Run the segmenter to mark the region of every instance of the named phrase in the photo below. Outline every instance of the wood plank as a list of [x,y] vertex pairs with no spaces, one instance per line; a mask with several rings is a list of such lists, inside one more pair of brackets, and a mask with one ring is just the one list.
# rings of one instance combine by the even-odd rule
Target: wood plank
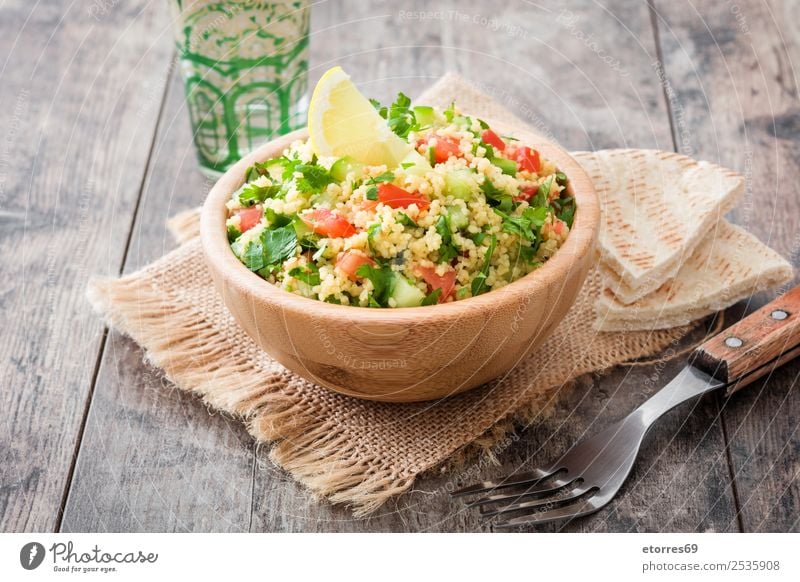
[[[445,2],[435,8],[443,16],[424,20],[402,17],[396,10],[385,25],[378,22],[314,36],[314,43],[328,47],[323,67],[341,59],[368,93],[373,84],[382,88],[384,100],[400,88],[412,94],[440,73],[441,63],[460,71],[525,119],[573,149],[609,147],[657,147],[671,150],[673,145],[664,97],[652,64],[656,57],[649,12],[645,4],[615,1],[606,8],[590,3],[566,12],[525,5],[492,6],[491,12],[480,2]],[[672,376],[677,364],[666,367],[621,369],[603,378],[583,378],[569,391],[551,419],[524,433],[506,449],[498,451],[503,465],[471,464],[460,471],[420,479],[414,490],[366,521],[355,520],[346,510],[315,501],[298,485],[268,463],[265,451],[259,451],[259,468],[255,478],[252,531],[476,531],[488,528],[459,501],[451,501],[446,491],[463,484],[557,457],[588,429],[593,432],[623,416]],[[729,529],[735,514],[722,433],[714,400],[707,399],[672,412],[648,442],[628,484],[611,510],[567,527],[553,526],[549,530],[584,531],[700,531]],[[431,10],[420,1],[403,7],[407,12]],[[395,45],[416,46],[413,52],[388,48]],[[361,52],[362,46],[382,46],[380,51]],[[386,70],[394,71],[397,78],[387,78]],[[366,13],[379,13],[384,3]],[[331,14],[326,21],[339,19]]]
[[[694,155],[741,171],[748,180],[745,200],[733,214],[734,220],[798,264],[797,216],[800,212],[800,195],[794,187],[800,177],[798,85],[790,63],[800,61],[800,44],[798,40],[799,5],[791,2],[757,2],[724,3],[709,1],[656,3],[666,72],[674,95],[672,108],[674,123],[682,149]],[[798,531],[797,515],[800,510],[800,483],[797,470],[800,441],[796,395],[800,363],[790,363],[768,380],[756,382],[724,403],[723,415],[741,510],[741,521],[745,531]],[[775,296],[775,292],[760,294],[728,311],[728,322],[754,310]]]
[[167,60],[172,42],[163,32],[165,5],[138,1],[107,12],[96,22],[81,6],[55,1],[33,8],[20,1],[4,7],[0,27],[0,54],[4,55],[0,96],[0,125],[4,136],[0,150],[0,252],[4,258],[0,270],[4,336],[0,350],[2,394],[0,404],[5,416],[0,431],[0,461],[3,467],[0,489],[0,531],[49,531],[56,526],[84,415],[104,330],[84,297],[87,274],[119,272],[145,165],[154,132],[154,118],[137,115],[146,108],[154,90],[160,100],[159,88],[148,89],[148,82]]
[[[206,409],[199,399],[178,390],[164,378],[162,373],[144,363],[142,350],[131,340],[112,331],[102,361],[62,526],[62,531],[247,531],[249,525],[254,458],[254,444],[241,422]],[[165,221],[177,212],[201,204],[211,184],[199,171],[195,158],[181,80],[176,73],[171,80],[124,270],[129,273],[170,251],[175,245]]]

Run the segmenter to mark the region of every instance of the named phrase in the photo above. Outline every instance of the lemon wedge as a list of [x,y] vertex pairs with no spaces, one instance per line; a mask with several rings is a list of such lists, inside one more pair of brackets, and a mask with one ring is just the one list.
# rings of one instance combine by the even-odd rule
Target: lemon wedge
[[385,165],[390,169],[397,167],[413,148],[410,144],[395,134],[391,130],[369,101],[361,94],[341,67],[330,68],[321,78],[314,89],[309,107],[308,127],[312,149],[319,156],[349,157],[366,165]]

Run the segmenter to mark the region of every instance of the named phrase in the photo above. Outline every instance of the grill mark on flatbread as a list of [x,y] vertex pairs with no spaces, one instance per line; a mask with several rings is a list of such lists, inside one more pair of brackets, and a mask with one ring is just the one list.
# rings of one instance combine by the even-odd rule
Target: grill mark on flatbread
[[593,152],[577,152],[575,156],[595,183],[603,211],[600,233],[601,259],[606,267],[619,280],[620,300],[630,303],[656,290],[679,268],[681,259],[691,254],[705,234],[733,205],[743,192],[744,179],[731,170],[705,162],[699,162],[675,152],[622,149]]
[[619,302],[611,288],[605,287],[597,302],[595,327],[602,331],[643,330],[661,329],[685,324],[725,308],[764,289],[783,284],[791,280],[794,272],[791,264],[752,235],[722,219],[713,231],[682,264],[675,277],[662,284],[657,290],[629,305]]

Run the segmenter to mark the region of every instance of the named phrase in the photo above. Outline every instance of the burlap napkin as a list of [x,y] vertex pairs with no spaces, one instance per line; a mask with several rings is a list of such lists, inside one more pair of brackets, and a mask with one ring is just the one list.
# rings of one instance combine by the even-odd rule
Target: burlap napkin
[[[214,289],[197,238],[197,212],[183,214],[172,225],[184,242],[180,247],[144,269],[120,279],[97,279],[90,282],[89,299],[110,325],[139,342],[153,365],[160,367],[179,388],[198,394],[208,405],[240,417],[256,440],[272,444],[270,458],[313,492],[337,502],[350,504],[358,516],[371,512],[391,497],[408,489],[418,474],[437,466],[477,442],[488,448],[503,437],[514,421],[532,422],[548,408],[571,379],[589,372],[603,370],[626,361],[655,354],[690,331],[690,327],[635,333],[601,333],[592,329],[593,307],[601,288],[599,274],[591,273],[572,310],[543,346],[502,380],[443,401],[414,404],[387,404],[368,402],[342,396],[310,383],[287,371],[258,348],[234,321]],[[441,79],[417,101],[445,107],[455,98],[462,109],[475,115],[520,124],[509,112],[460,77],[450,74]]]

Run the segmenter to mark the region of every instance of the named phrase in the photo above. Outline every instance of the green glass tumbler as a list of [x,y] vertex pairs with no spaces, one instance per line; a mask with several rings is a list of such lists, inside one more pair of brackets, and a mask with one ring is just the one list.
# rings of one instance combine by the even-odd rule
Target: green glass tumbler
[[208,175],[216,177],[245,155],[267,141],[305,125],[308,105],[308,56],[310,9],[308,0],[286,1],[224,0],[171,0],[175,25],[177,50],[196,151],[201,168]]

